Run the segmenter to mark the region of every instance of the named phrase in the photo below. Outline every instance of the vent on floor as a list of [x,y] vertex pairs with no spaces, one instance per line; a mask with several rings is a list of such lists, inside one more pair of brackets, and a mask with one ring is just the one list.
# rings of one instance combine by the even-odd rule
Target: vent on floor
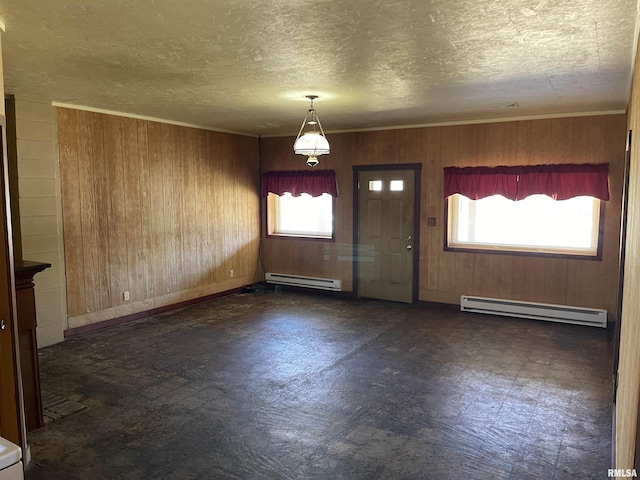
[[462,295],[461,300],[461,310],[470,312],[526,318],[607,328],[607,310],[558,305],[479,297]]
[[87,409],[87,408],[84,404],[65,398],[42,394],[43,402],[43,416],[44,424],[46,425],[83,411]]
[[313,277],[292,275],[275,273],[266,273],[266,281],[267,283],[291,286],[311,288],[334,291],[341,291],[341,280]]

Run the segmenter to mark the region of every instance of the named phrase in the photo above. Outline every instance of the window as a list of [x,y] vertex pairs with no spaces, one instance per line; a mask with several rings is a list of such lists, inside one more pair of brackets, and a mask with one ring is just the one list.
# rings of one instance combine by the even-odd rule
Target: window
[[304,193],[294,198],[289,192],[280,195],[269,193],[267,199],[267,213],[268,235],[273,236],[298,237],[325,239],[333,239],[334,198],[327,193],[314,197]]
[[[386,183],[381,180],[371,180],[367,183],[369,183],[369,191],[382,191],[385,187]],[[388,185],[389,191],[404,191],[404,180],[391,180]]]
[[595,257],[599,256],[599,236],[601,217],[600,199],[588,196],[581,196],[563,200],[554,200],[546,195],[532,195],[517,201],[507,199],[500,195],[489,196],[478,200],[471,200],[464,196],[457,194],[448,197],[448,225],[446,246],[450,249],[470,249],[538,253]]
[[334,213],[335,199],[338,195],[335,171],[331,170],[314,170],[312,171],[282,171],[264,172],[263,177],[263,195],[267,200],[267,235],[273,237],[291,237],[334,240]]
[[404,189],[404,181],[402,180],[391,180],[390,183],[390,191],[403,191]]
[[369,182],[369,190],[372,191],[382,191],[382,181],[380,180],[372,180],[370,181]]
[[446,199],[448,221],[445,248],[454,249],[534,253],[599,259],[601,255],[600,233],[604,209],[600,202],[609,200],[608,177],[609,164],[556,164],[548,165],[481,167],[444,167],[444,195]]

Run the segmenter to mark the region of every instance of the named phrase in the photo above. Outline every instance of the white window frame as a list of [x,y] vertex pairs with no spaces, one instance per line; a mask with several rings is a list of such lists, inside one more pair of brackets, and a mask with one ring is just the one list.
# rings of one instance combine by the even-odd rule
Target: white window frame
[[330,230],[314,230],[307,228],[296,229],[283,227],[282,224],[281,212],[282,208],[280,204],[281,196],[270,192],[267,197],[267,237],[282,238],[291,238],[310,239],[326,241],[334,241],[335,237],[335,198],[326,192],[320,197],[312,197],[307,194],[303,194],[297,197],[292,197],[289,193],[285,193],[282,197],[286,196],[288,200],[299,201],[307,203],[322,203],[327,210],[330,203],[330,211],[318,212],[318,205],[312,206],[306,209],[305,213],[310,215],[314,213],[318,213],[325,216],[330,216],[330,218],[318,219],[318,223],[330,224]]
[[[487,242],[461,238],[465,236],[456,231],[456,227],[459,223],[457,216],[460,212],[460,202],[468,202],[471,211],[473,203],[482,201],[482,199],[474,201],[455,193],[445,200],[447,224],[445,231],[445,250],[460,251],[472,251],[487,253],[500,253],[562,257],[568,257],[586,259],[600,260],[602,253],[602,241],[604,221],[604,203],[597,198],[587,197],[593,200],[591,212],[591,232],[590,245],[581,247],[554,245],[528,245],[519,243],[499,242]],[[514,206],[527,200],[526,199],[514,202]]]

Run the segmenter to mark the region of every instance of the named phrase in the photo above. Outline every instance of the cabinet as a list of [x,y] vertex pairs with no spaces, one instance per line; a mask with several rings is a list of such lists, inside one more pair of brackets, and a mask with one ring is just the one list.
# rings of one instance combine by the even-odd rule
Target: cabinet
[[23,260],[15,260],[16,303],[21,373],[23,388],[26,428],[27,432],[44,426],[40,382],[36,330],[37,324],[34,286],[33,279],[36,274],[50,267],[50,264]]

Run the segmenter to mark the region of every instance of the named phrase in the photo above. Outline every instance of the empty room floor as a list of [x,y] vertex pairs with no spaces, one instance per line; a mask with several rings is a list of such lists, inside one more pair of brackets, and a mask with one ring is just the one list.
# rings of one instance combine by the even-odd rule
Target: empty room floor
[[264,293],[238,294],[73,338],[40,351],[43,398],[48,425],[29,434],[32,462],[26,480],[89,479],[483,479],[605,479],[610,466],[612,399],[610,345],[605,329],[462,313],[452,308],[430,308],[381,301],[345,299],[316,294],[268,291]]

